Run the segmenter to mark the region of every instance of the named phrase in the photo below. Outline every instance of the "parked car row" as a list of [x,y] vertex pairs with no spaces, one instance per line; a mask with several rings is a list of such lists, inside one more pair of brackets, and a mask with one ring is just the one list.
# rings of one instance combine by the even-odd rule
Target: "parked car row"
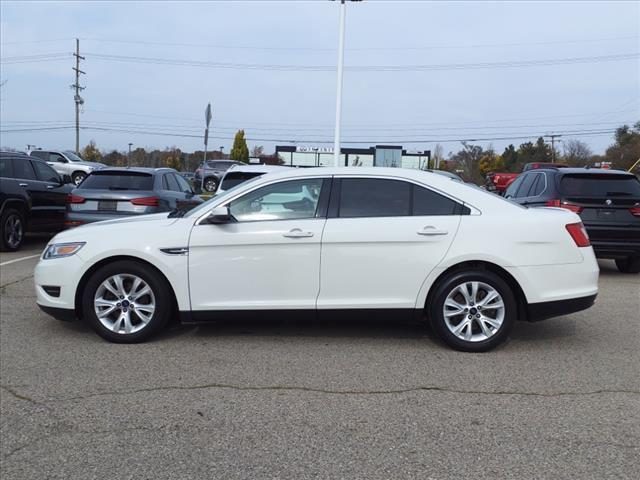
[[11,251],[19,249],[27,232],[56,232],[62,229],[99,221],[152,213],[187,210],[203,202],[196,194],[189,183],[172,168],[93,168],[87,171],[81,182],[77,186],[70,174],[60,174],[38,155],[9,152],[0,152],[0,249]]

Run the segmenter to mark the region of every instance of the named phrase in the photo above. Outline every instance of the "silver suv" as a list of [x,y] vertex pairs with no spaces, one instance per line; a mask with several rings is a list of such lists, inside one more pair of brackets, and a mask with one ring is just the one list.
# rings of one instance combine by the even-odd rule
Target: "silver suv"
[[93,170],[97,170],[105,167],[105,164],[93,162],[87,162],[73,152],[69,151],[34,150],[29,152],[31,156],[39,158],[47,162],[57,172],[61,175],[69,175],[75,185],[79,185]]

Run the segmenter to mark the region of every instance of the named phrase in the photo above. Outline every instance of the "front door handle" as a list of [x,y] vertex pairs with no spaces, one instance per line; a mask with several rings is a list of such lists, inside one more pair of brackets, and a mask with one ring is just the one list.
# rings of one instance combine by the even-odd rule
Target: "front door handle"
[[305,232],[298,228],[294,228],[288,232],[283,234],[284,237],[291,238],[304,238],[313,237],[313,232]]
[[29,185],[26,183],[19,183],[19,186],[23,187],[27,187]]
[[47,185],[46,188],[49,189],[53,189],[56,187],[52,185]]
[[425,226],[423,229],[418,231],[417,234],[427,236],[432,236],[447,235],[449,231],[437,229],[433,226]]

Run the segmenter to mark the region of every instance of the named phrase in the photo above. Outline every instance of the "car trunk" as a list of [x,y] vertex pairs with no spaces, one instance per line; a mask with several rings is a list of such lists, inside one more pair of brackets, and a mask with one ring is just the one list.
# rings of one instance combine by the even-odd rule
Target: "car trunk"
[[152,213],[156,211],[159,201],[153,191],[125,191],[76,189],[67,203],[69,211],[73,212],[118,214],[129,215]]

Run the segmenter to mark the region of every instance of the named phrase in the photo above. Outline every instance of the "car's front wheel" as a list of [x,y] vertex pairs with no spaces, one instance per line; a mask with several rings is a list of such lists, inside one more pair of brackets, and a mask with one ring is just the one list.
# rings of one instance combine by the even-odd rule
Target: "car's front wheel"
[[483,270],[453,272],[439,281],[427,312],[434,331],[452,348],[463,351],[480,352],[492,349],[505,340],[517,316],[517,305],[514,294],[508,284],[496,274]]
[[218,186],[218,182],[215,178],[209,177],[204,180],[204,189],[208,192],[215,192]]
[[100,336],[113,342],[122,343],[134,343],[146,340],[164,327],[173,311],[170,289],[164,277],[151,267],[132,261],[118,261],[98,269],[89,280],[83,294],[83,313],[88,322]]
[[77,186],[78,185],[85,179],[87,175],[85,172],[79,171],[73,173],[72,178],[73,183]]
[[618,270],[623,273],[640,273],[640,256],[631,256],[624,258],[615,260]]

